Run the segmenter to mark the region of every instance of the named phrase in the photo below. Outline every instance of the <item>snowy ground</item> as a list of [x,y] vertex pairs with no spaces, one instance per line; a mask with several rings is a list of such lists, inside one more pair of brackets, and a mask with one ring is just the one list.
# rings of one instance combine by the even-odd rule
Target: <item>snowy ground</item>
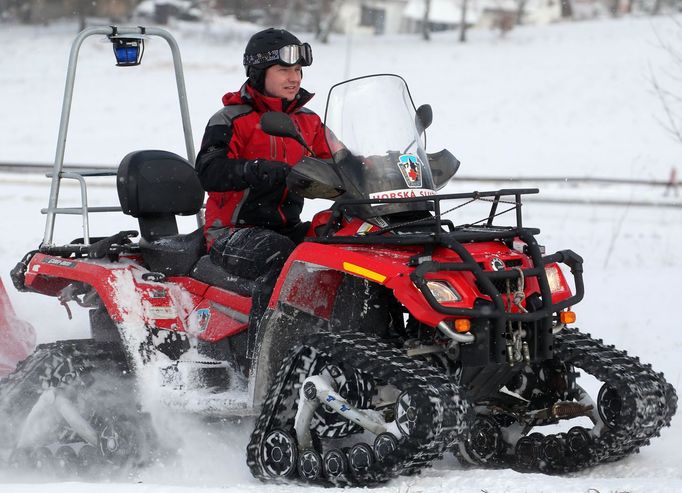
[[[305,87],[318,93],[310,107],[322,113],[327,88],[344,77],[376,72],[397,72],[407,79],[417,105],[428,101],[434,108],[434,125],[429,131],[429,150],[449,147],[462,161],[461,175],[546,176],[666,179],[681,151],[656,121],[664,116],[648,80],[651,68],[662,75],[675,69],[668,55],[658,46],[657,35],[677,43],[679,33],[670,19],[643,18],[518,29],[503,40],[492,33],[474,31],[467,47],[456,43],[454,34],[440,34],[428,45],[414,37],[334,39],[329,46],[315,46],[315,65],[305,70]],[[676,315],[682,262],[678,246],[682,238],[682,209],[676,208],[600,207],[536,204],[525,206],[525,224],[539,227],[548,252],[569,247],[585,257],[586,298],[576,309],[580,327],[650,362],[679,389],[682,384],[682,335]],[[83,49],[66,158],[67,162],[115,164],[131,149],[161,148],[184,153],[169,57],[160,41],[150,42],[141,69],[114,69],[109,44],[91,40]],[[0,36],[4,55],[0,60],[0,161],[48,162],[53,158],[72,26],[24,28],[2,26]],[[621,492],[682,491],[682,461],[678,451],[682,430],[678,416],[671,427],[638,455],[570,477],[519,474],[511,471],[461,470],[450,456],[418,478],[398,479],[376,491],[407,493],[453,490],[468,492]],[[317,488],[262,485],[252,479],[243,461],[249,422],[230,430],[210,430],[185,424],[184,441],[177,443],[182,461],[172,467],[154,467],[129,483],[97,485],[101,492],[313,491]],[[48,180],[37,176],[0,175],[0,202],[5,241],[0,242],[0,274],[20,315],[36,324],[41,341],[85,335],[85,317],[81,312],[70,322],[56,300],[14,292],[7,272],[23,255],[40,243],[45,221],[38,211],[47,204]],[[197,146],[206,120],[219,108],[221,93],[238,88],[244,78],[240,62],[243,40],[221,36],[214,30],[182,29],[177,33],[184,59],[195,140]],[[2,491],[92,491],[88,483],[40,483],[41,478],[20,478],[0,477]],[[93,227],[92,235],[105,234],[133,225],[111,214]],[[625,200],[646,196],[660,200],[662,191],[622,187],[611,193]],[[91,187],[93,205],[112,205],[117,198],[110,185]],[[59,220],[57,241],[80,236],[78,220]],[[461,191],[487,186],[453,181],[448,191]],[[63,187],[64,204],[77,200],[76,188]],[[552,187],[551,195],[568,195],[567,187]],[[307,216],[325,204],[313,201],[306,210]]]

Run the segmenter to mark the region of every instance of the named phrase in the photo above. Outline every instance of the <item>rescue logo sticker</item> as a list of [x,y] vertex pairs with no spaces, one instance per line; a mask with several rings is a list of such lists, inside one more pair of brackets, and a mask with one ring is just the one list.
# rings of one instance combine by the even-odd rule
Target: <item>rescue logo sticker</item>
[[399,156],[397,164],[408,187],[413,188],[422,188],[422,175],[423,165],[418,157],[418,156],[410,154],[404,154]]
[[199,333],[205,332],[208,327],[211,316],[210,308],[203,308],[198,310],[197,311]]

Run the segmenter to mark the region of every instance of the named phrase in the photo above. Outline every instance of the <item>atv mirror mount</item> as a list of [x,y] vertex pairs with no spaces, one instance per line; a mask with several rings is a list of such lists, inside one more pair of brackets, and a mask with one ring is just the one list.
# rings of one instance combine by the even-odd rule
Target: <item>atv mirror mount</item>
[[291,119],[286,113],[282,112],[269,111],[262,115],[260,121],[261,129],[267,134],[279,137],[291,138],[299,142],[313,157],[315,154],[305,141]]
[[415,118],[417,127],[420,134],[430,126],[433,120],[433,113],[432,108],[429,104],[425,104],[417,108]]

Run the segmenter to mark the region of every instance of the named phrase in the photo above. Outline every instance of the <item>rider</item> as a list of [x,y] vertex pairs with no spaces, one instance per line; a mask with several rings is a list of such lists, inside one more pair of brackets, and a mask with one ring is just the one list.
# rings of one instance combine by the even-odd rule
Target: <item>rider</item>
[[243,62],[248,79],[238,91],[225,94],[222,99],[224,106],[208,122],[196,161],[196,169],[203,187],[208,193],[204,231],[211,258],[233,274],[255,280],[257,287],[253,297],[252,320],[257,321],[265,309],[278,274],[289,255],[306,234],[308,224],[300,221],[303,198],[288,190],[285,179],[292,166],[308,153],[301,144],[292,139],[267,135],[260,127],[260,119],[263,113],[270,111],[284,112],[288,114],[311,149],[319,158],[331,158],[325,138],[324,127],[318,115],[303,106],[314,96],[301,87],[302,67],[312,65],[312,48],[286,30],[270,28],[252,35],[246,47]]

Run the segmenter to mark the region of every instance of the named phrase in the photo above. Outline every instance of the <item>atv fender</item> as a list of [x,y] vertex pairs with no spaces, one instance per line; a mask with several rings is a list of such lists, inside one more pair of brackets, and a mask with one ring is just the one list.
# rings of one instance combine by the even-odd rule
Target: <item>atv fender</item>
[[31,354],[35,348],[36,342],[36,335],[33,326],[17,317],[1,278],[0,280],[0,378],[3,378],[12,372],[16,367],[17,363],[21,361]]

